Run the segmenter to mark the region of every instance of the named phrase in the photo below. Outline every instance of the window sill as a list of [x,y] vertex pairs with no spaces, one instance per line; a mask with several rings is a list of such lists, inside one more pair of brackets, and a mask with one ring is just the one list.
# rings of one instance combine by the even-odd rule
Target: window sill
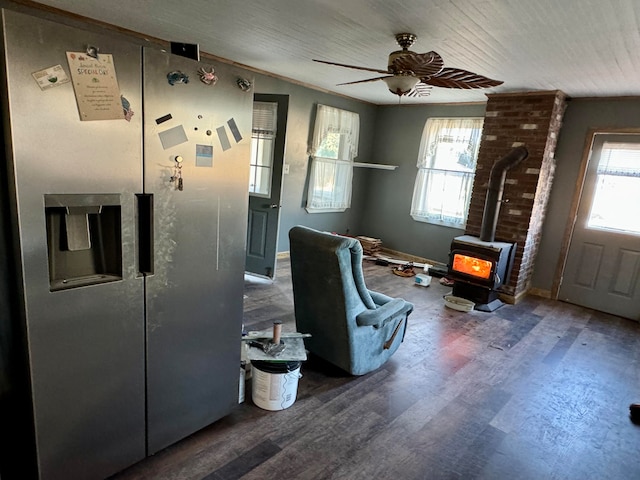
[[396,165],[377,164],[373,163],[355,162],[353,164],[354,167],[369,168],[375,169],[390,170],[394,170],[398,168],[398,166]]
[[462,224],[447,222],[434,220],[419,216],[415,215],[410,215],[414,220],[418,222],[441,226],[444,227],[452,228],[460,230],[465,230],[466,225]]
[[309,214],[324,213],[340,213],[346,211],[347,208],[317,208],[305,207],[305,209]]

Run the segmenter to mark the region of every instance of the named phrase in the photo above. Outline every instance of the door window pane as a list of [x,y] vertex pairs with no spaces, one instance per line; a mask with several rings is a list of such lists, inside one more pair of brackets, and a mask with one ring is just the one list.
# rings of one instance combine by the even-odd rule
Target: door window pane
[[260,196],[270,197],[271,193],[271,183],[273,159],[277,119],[277,103],[267,102],[254,102],[251,149],[249,193]]
[[596,187],[587,224],[589,228],[599,228],[640,234],[640,143],[624,143],[604,142],[601,155],[598,161]]

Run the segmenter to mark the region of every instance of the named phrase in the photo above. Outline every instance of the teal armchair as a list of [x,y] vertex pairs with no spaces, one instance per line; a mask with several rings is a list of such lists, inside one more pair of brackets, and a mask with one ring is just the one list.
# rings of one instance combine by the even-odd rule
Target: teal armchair
[[297,332],[312,334],[310,338],[305,339],[305,345],[310,352],[354,375],[361,375],[380,368],[398,348],[404,338],[408,315],[413,311],[413,305],[399,298],[391,298],[383,294],[368,290],[365,284],[362,267],[363,250],[360,242],[356,239],[325,233],[301,226],[295,226],[289,231],[291,267]]

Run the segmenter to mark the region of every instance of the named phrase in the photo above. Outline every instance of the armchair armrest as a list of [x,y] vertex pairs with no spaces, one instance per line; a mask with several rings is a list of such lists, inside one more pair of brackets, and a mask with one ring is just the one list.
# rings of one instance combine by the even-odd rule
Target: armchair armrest
[[377,306],[381,306],[387,303],[392,300],[393,300],[393,298],[379,292],[369,290],[369,293],[372,299]]
[[411,310],[411,305],[402,299],[400,297],[389,301],[376,309],[368,309],[356,316],[356,322],[358,326],[372,326],[379,327],[383,325],[391,319],[399,314],[404,314]]

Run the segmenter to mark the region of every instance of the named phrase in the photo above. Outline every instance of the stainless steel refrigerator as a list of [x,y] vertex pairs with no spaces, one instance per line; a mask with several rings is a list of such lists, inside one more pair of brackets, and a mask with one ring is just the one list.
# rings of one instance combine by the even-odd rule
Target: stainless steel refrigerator
[[[3,9],[3,121],[7,178],[2,179],[11,212],[2,229],[9,229],[15,251],[15,284],[9,287],[19,306],[17,313],[0,321],[24,332],[30,408],[39,477],[45,479],[104,478],[185,437],[224,416],[237,404],[247,213],[252,94],[239,86],[248,72],[217,62],[197,61],[136,44],[113,33],[93,32]],[[98,77],[83,85],[73,74],[102,75],[101,70],[80,72],[78,58],[91,62],[108,60],[121,97],[122,118],[99,119],[103,109]]]

